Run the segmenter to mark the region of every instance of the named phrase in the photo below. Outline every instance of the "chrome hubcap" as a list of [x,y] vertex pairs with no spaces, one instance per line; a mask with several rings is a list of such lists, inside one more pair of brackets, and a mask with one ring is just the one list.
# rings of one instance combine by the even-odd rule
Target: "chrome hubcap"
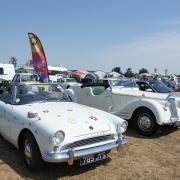
[[31,145],[29,141],[27,140],[26,139],[25,144],[24,152],[26,159],[27,163],[30,164],[31,164],[32,158],[32,154]]
[[142,115],[139,117],[138,124],[139,127],[144,130],[150,130],[152,128],[152,124],[151,119],[149,116],[144,114],[145,115]]

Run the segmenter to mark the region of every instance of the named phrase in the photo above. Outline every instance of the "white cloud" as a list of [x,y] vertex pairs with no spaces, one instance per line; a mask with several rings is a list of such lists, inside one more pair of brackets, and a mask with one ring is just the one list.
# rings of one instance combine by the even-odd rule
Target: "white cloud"
[[103,60],[98,62],[98,65],[101,66],[103,65],[106,70],[110,70],[112,66],[119,66],[123,68],[124,70],[129,67],[130,67],[135,71],[137,72],[140,68],[144,67],[148,69],[152,72],[153,72],[154,68],[157,68],[160,73],[164,73],[164,71],[167,67],[169,73],[179,73],[180,75],[180,33],[175,33],[171,32],[173,33],[161,33],[152,35],[148,37],[140,38],[142,39],[132,41],[125,44],[121,44],[114,46],[106,48],[106,49],[103,54],[101,54],[99,58]]

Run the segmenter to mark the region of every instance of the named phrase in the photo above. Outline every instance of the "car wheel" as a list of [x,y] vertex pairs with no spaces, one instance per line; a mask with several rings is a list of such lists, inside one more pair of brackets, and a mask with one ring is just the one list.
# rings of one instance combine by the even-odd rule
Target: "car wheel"
[[158,130],[159,129],[159,125],[157,124],[156,119],[154,115],[150,110],[146,109],[142,109],[138,111],[137,111],[134,116],[134,124],[137,132],[140,134],[147,136],[151,136],[155,134]]
[[39,148],[37,143],[33,135],[31,134],[33,133],[28,132],[24,135],[23,144],[23,153],[25,161],[26,164],[28,169],[32,171],[34,171],[38,170],[42,168],[44,163],[43,162]]

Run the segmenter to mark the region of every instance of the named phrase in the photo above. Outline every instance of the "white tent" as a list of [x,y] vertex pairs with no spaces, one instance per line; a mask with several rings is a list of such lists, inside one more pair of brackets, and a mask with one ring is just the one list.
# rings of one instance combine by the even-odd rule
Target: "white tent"
[[108,77],[112,77],[117,78],[121,76],[119,73],[113,71],[113,72],[108,73]]
[[94,74],[96,74],[99,79],[103,79],[106,74],[104,71],[102,71],[98,70],[100,71],[95,71]]

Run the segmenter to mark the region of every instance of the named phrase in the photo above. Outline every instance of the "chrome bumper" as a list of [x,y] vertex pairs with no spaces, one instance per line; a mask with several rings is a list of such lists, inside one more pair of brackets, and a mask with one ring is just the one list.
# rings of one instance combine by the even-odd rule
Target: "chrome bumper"
[[176,121],[174,124],[174,127],[176,127],[180,126],[180,121]]
[[176,127],[180,126],[180,120],[177,119],[176,121],[172,121],[161,124],[163,125],[168,125]]
[[166,125],[171,125],[175,127],[180,126],[180,118],[178,117],[173,118],[171,117],[169,122],[164,124],[164,125],[168,124]]
[[119,149],[119,147],[125,144],[127,144],[128,141],[127,140],[124,136],[123,138],[117,141],[107,144],[94,147],[86,149],[79,150],[71,149],[69,151],[56,153],[47,153],[44,155],[43,156],[43,160],[47,162],[57,163],[62,162],[68,162],[69,165],[71,165],[75,162],[73,161],[82,158],[80,157],[87,156],[92,154],[96,154],[101,152],[108,151],[112,149],[117,148]]

